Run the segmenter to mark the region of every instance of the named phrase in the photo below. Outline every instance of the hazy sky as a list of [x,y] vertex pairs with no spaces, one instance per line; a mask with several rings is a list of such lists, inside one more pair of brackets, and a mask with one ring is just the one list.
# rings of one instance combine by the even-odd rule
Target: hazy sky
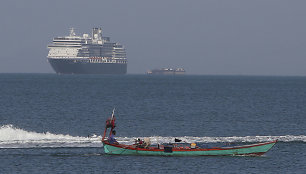
[[102,27],[104,36],[109,36],[113,40],[126,46],[128,59],[128,74],[142,74],[149,69],[165,67],[184,67],[188,74],[246,75],[306,75],[306,0],[156,0],[152,1],[144,0],[14,0],[2,0],[0,7],[0,73],[12,72],[41,73],[54,73],[46,58],[48,52],[47,45],[51,43],[53,37],[68,35],[70,26],[76,28],[76,34],[90,33],[92,27]]

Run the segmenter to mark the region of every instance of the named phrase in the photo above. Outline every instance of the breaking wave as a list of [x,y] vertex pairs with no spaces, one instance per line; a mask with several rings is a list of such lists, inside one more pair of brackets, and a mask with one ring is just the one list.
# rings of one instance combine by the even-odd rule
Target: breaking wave
[[[13,125],[3,125],[0,129],[0,148],[28,148],[61,147],[102,147],[101,136],[93,134],[92,136],[87,137],[66,135],[62,134],[53,134],[48,132],[44,133],[33,132],[14,127]],[[174,138],[180,139],[184,142],[212,143],[226,143],[261,142],[269,141],[278,139],[281,142],[306,142],[306,135],[285,135],[283,136],[245,136],[241,137],[237,136],[229,137],[195,137],[189,136],[177,137],[168,137],[154,136],[150,137],[152,144],[163,143],[169,143],[174,141]],[[117,140],[121,143],[132,144],[136,138],[146,138],[144,137],[117,137]]]

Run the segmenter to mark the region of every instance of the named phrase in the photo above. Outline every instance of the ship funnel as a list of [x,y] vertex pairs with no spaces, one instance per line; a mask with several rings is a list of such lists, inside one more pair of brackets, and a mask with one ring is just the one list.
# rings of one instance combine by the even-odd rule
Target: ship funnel
[[92,31],[92,39],[95,40],[102,40],[102,29],[100,28],[93,28]]

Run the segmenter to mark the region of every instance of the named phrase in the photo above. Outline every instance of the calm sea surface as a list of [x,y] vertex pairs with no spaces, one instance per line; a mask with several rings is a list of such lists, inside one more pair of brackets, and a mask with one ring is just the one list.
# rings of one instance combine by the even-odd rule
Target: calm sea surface
[[[45,74],[0,74],[0,167],[1,173],[306,173],[306,77],[266,77],[244,76],[163,76],[129,75],[120,76],[104,75],[67,75]],[[209,146],[213,146],[217,144],[221,146],[227,143],[240,144],[269,141],[279,139],[278,143],[267,153],[261,157],[162,157],[140,156],[119,156],[105,155],[100,141],[105,121],[116,107],[117,125],[117,138],[120,142],[130,144],[138,137],[149,137],[153,143],[163,143],[172,142],[176,137],[188,142],[195,142]]]

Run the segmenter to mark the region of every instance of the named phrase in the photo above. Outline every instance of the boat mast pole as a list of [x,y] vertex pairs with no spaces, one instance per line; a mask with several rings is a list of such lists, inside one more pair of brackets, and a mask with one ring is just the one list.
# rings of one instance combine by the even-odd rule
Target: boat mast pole
[[112,125],[111,128],[109,135],[109,138],[112,134],[112,130],[113,131],[115,125],[115,121],[114,117],[115,107],[112,112],[111,120],[110,121]]
[[101,140],[102,142],[106,139],[105,138],[107,131],[108,128],[111,127],[110,134],[109,132],[109,137],[110,137],[115,126],[115,120],[114,113],[115,109],[114,107],[111,118],[107,119],[106,121],[105,128],[103,136]]

